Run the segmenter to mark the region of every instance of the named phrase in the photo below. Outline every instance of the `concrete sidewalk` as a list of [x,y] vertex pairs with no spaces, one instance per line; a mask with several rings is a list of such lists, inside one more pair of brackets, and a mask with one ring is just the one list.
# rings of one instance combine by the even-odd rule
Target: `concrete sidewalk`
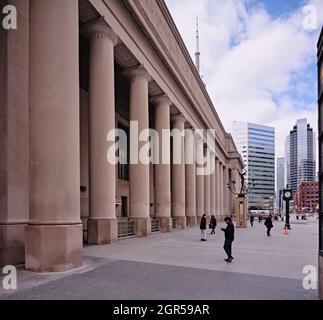
[[255,222],[254,228],[236,229],[236,237],[233,247],[234,260],[230,265],[224,261],[225,255],[223,249],[223,233],[218,225],[215,235],[208,235],[208,242],[200,242],[200,233],[197,227],[184,230],[175,230],[169,234],[161,233],[153,234],[146,238],[134,238],[121,240],[111,245],[84,247],[85,265],[80,269],[58,274],[36,274],[20,270],[18,277],[18,290],[9,293],[0,288],[0,299],[196,299],[316,299],[316,290],[303,290],[302,281],[304,277],[303,268],[307,265],[317,265],[318,224],[309,220],[306,224],[293,224],[289,235],[283,235],[283,223],[275,221],[271,237],[267,237],[264,225]]

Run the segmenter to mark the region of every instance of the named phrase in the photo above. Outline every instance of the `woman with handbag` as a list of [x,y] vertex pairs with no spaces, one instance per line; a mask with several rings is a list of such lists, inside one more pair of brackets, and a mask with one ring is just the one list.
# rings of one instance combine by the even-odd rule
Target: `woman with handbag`
[[215,229],[217,225],[217,223],[216,219],[214,215],[211,215],[211,217],[209,225],[209,229],[211,229],[211,234],[215,234]]
[[200,224],[201,236],[201,241],[207,241],[206,236],[206,214],[203,214],[201,220]]

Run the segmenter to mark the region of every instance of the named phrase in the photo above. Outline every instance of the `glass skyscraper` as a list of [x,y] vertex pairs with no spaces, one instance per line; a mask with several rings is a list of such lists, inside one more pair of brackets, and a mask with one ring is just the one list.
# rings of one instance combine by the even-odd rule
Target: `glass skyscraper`
[[255,184],[254,188],[248,196],[248,203],[249,209],[259,210],[264,209],[270,204],[272,204],[275,194],[275,129],[272,127],[250,123],[233,121],[233,135],[237,148],[241,154],[245,164],[247,172],[246,177],[247,182]]
[[287,159],[286,166],[287,173],[286,177],[287,179],[286,181],[293,191],[296,192],[297,187],[300,182],[307,181],[315,181],[316,179],[315,147],[315,134],[313,130],[307,122],[306,118],[297,120],[297,121],[293,128],[290,132],[286,139],[285,148],[285,154]]
[[282,209],[283,205],[282,200],[282,192],[285,186],[284,183],[284,174],[285,158],[283,157],[279,157],[277,158],[276,171],[276,204],[277,208]]

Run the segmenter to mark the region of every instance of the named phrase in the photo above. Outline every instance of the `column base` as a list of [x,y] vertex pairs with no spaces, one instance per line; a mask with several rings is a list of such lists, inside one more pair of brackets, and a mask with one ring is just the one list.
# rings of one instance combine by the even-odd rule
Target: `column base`
[[61,272],[82,266],[83,260],[82,253],[83,249],[82,240],[82,224],[77,225],[67,225],[39,226],[27,225],[25,232],[26,236],[25,261],[25,269],[36,272]]
[[12,225],[0,225],[0,266],[10,265],[14,265],[23,264],[25,261],[25,230],[26,224],[14,224]]
[[318,264],[319,268],[318,269],[318,295],[320,300],[323,300],[323,256],[319,255],[319,259]]
[[118,224],[117,219],[89,219],[88,222],[88,230],[87,234],[88,244],[98,245],[105,244],[110,244],[118,239]]
[[151,219],[149,218],[132,218],[131,216],[131,220],[135,220],[136,221],[135,228],[135,234],[138,236],[142,236],[144,237],[151,233]]
[[172,218],[170,217],[159,217],[159,219],[158,217],[159,221],[160,231],[162,232],[171,232],[172,230]]
[[201,222],[202,216],[197,216],[197,225],[199,226]]
[[186,227],[186,216],[176,216],[176,228],[179,229],[185,229]]
[[195,216],[189,216],[185,217],[187,218],[187,226],[192,227],[196,226],[197,222],[197,217]]

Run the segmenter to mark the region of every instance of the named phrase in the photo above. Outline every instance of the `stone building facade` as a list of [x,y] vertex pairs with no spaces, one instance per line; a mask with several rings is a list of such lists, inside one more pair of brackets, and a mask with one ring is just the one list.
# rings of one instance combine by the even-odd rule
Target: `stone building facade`
[[[242,170],[243,163],[230,134],[225,131],[212,102],[163,0],[68,0],[0,0],[1,7],[9,3],[17,8],[17,30],[0,30],[0,265],[25,263],[26,269],[41,272],[63,271],[82,265],[82,243],[97,244],[111,243],[124,235],[152,236],[152,231],[169,232],[174,228],[184,228],[196,225],[201,214],[215,215],[220,219],[234,212],[234,196],[226,186],[234,180],[238,185],[238,172]],[[197,175],[197,164],[112,164],[107,161],[107,151],[112,142],[107,141],[107,133],[114,128],[122,128],[130,137],[129,123],[137,120],[139,130],[153,128],[159,133],[164,129],[215,129],[211,143],[204,134],[194,145],[194,153],[205,153],[215,168],[213,174]],[[189,137],[181,139],[181,152],[185,153]],[[174,152],[169,143],[168,157]],[[121,157],[125,150],[119,150]]]

